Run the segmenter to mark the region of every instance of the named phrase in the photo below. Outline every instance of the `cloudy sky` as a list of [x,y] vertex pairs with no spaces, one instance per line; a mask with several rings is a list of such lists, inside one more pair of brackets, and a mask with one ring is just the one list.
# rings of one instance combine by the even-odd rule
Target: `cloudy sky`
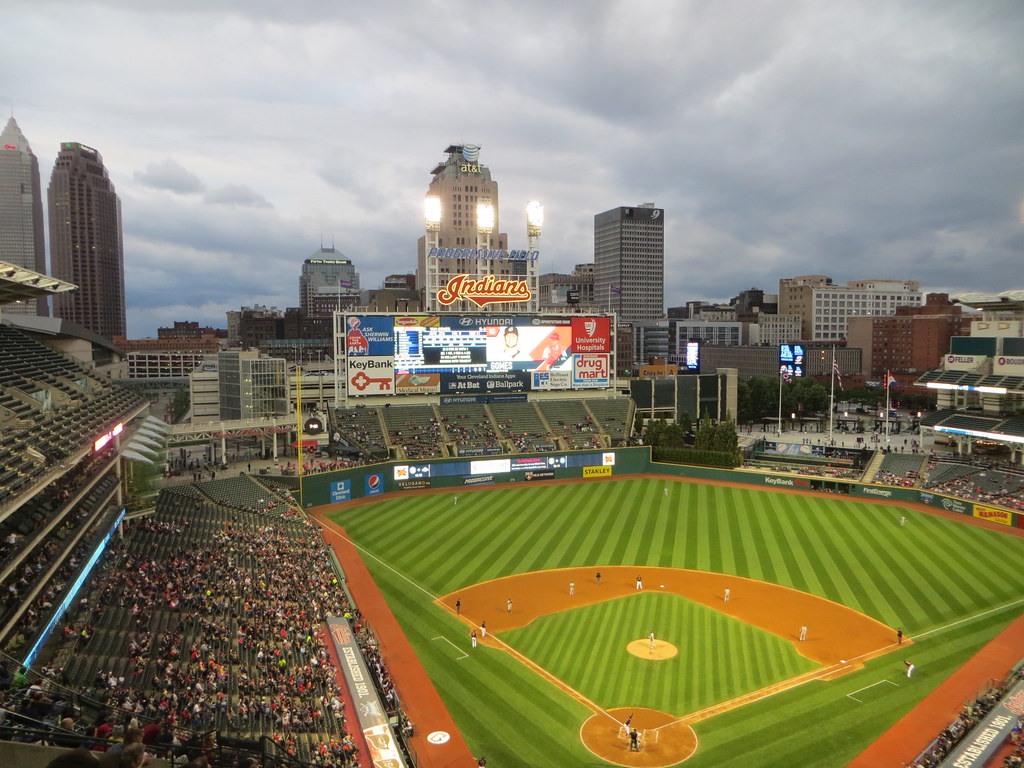
[[5,0],[0,32],[0,103],[10,108],[39,158],[45,187],[60,141],[79,141],[100,150],[123,203],[129,335],[142,338],[177,319],[225,326],[225,311],[247,304],[297,306],[300,262],[330,242],[357,264],[363,287],[377,287],[385,274],[413,270],[429,173],[450,143],[474,142],[501,189],[502,225],[513,247],[525,246],[525,202],[537,198],[546,204],[541,271],[566,271],[593,258],[593,215],[608,208],[651,201],[666,209],[666,303],[723,299],[752,286],[775,292],[779,276],[825,272],[840,282],[868,278],[919,279],[927,289],[995,292],[1024,286],[1024,4],[1018,0],[648,0],[539,2],[273,0]]

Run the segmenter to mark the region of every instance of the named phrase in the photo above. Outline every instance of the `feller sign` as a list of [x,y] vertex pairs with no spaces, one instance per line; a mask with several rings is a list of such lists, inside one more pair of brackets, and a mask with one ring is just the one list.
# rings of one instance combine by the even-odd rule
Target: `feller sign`
[[513,279],[503,279],[490,275],[478,278],[465,274],[452,276],[444,288],[437,292],[437,299],[440,304],[447,306],[462,298],[481,306],[492,303],[528,302],[533,295],[526,281]]

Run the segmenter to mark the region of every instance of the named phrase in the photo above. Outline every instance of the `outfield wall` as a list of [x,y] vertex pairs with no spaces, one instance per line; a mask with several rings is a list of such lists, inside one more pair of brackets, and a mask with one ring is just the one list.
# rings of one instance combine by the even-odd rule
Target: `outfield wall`
[[1014,527],[1024,528],[1024,514],[918,489],[870,484],[827,477],[809,477],[730,469],[652,462],[650,446],[598,450],[541,452],[508,456],[467,457],[388,462],[302,477],[300,499],[304,508],[341,505],[353,501],[400,491],[431,490],[455,491],[483,485],[558,480],[598,479],[651,473],[718,482],[828,492],[869,499],[876,498],[922,504]]

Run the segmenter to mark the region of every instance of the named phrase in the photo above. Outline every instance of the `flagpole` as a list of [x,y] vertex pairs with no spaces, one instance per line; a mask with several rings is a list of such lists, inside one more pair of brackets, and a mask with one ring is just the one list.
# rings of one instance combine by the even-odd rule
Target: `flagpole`
[[886,395],[885,426],[886,445],[889,446],[891,439],[889,419],[890,409],[891,372],[887,370],[885,383]]
[[835,409],[834,395],[835,383],[836,362],[835,353],[835,345],[832,345],[831,385],[830,396],[829,421],[829,443],[832,444],[833,440],[834,419]]
[[778,435],[781,439],[782,433],[782,403],[783,381],[783,368],[780,364],[779,379],[778,413]]

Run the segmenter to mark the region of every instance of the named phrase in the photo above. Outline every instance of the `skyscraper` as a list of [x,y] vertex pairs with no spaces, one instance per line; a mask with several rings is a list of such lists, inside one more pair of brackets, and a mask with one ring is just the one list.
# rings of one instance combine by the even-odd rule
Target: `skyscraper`
[[[0,260],[40,273],[46,274],[43,216],[39,164],[27,140],[12,115],[0,135]],[[30,314],[45,316],[49,314],[46,297],[33,301],[4,305],[4,313]]]
[[358,304],[360,286],[359,277],[351,260],[347,258],[333,247],[322,247],[303,263],[299,283],[300,307],[307,316],[327,316]]
[[120,201],[105,169],[99,152],[78,142],[64,142],[61,147],[51,177],[48,194],[52,276],[79,285],[78,291],[55,297],[54,316],[76,323],[108,339],[126,335],[125,295]]
[[620,207],[595,215],[594,232],[594,299],[597,304],[617,314],[619,321],[628,322],[657,319],[664,316],[664,210],[656,207],[653,203],[644,203],[635,207]]
[[538,304],[538,278],[536,242],[540,235],[541,207],[534,203],[535,219],[527,224],[528,249],[509,252],[508,234],[500,232],[500,211],[498,185],[491,177],[490,169],[479,161],[480,147],[472,144],[453,144],[446,149],[447,159],[434,167],[427,194],[425,215],[427,235],[418,240],[417,288],[424,292],[425,308],[430,311],[479,311],[482,304],[464,296],[445,302],[437,295],[457,276],[489,282],[489,288],[509,286],[520,289],[521,301],[498,301],[492,298],[487,301],[505,311],[536,311]]

